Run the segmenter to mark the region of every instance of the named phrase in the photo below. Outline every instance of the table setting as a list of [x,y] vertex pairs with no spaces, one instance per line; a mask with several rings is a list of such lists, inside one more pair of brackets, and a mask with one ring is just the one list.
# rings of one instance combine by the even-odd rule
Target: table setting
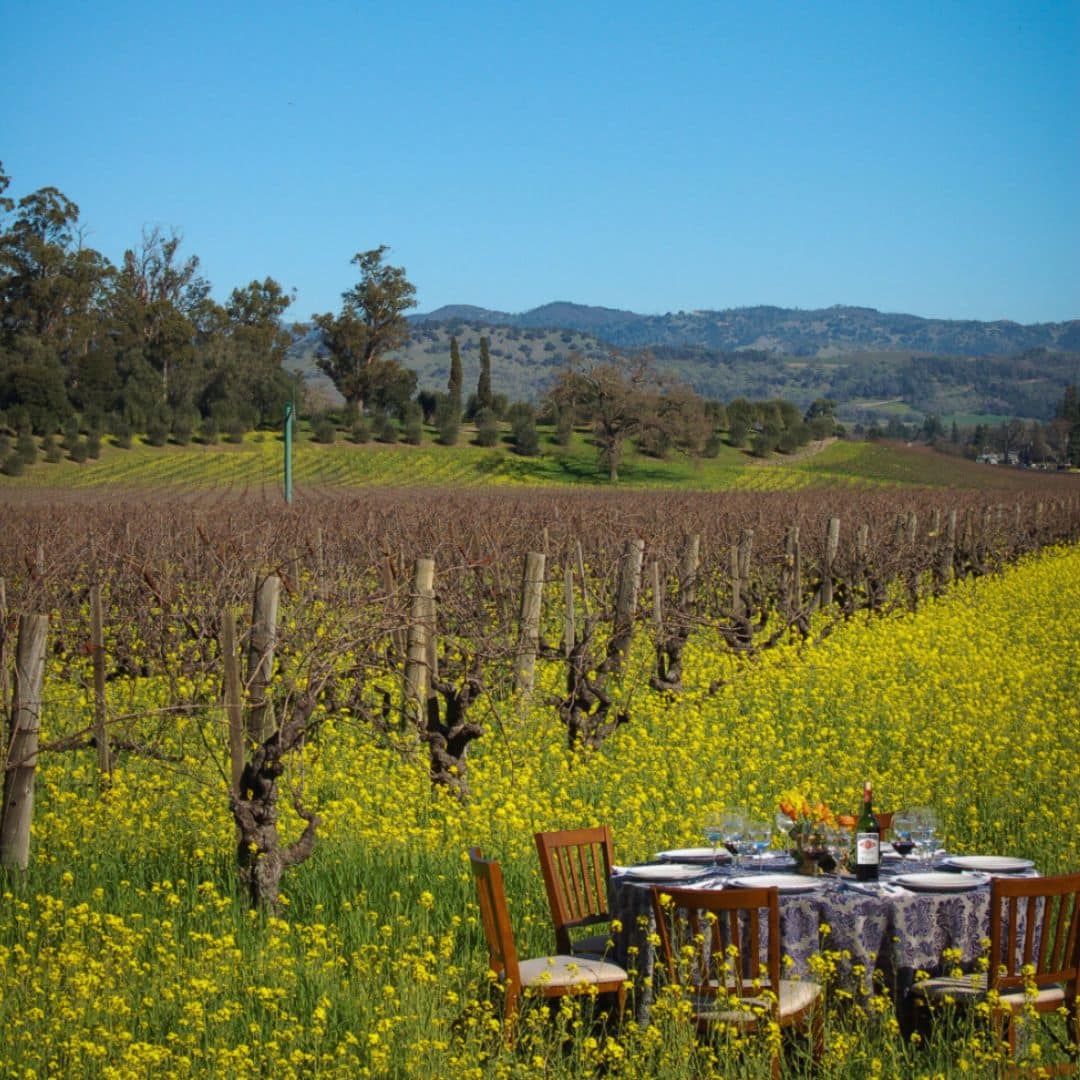
[[[1032,861],[1007,855],[951,854],[940,841],[935,813],[925,809],[892,817],[892,840],[883,843],[877,880],[858,881],[850,870],[851,828],[816,826],[796,838],[780,822],[762,823],[741,812],[730,812],[703,826],[708,847],[672,848],[656,852],[652,860],[639,866],[613,868],[611,883],[612,914],[622,928],[615,938],[615,962],[651,976],[655,959],[649,939],[654,929],[651,890],[666,885],[708,889],[777,887],[780,898],[780,921],[783,954],[790,958],[793,976],[810,977],[813,957],[826,950],[836,955],[839,979],[872,994],[874,970],[880,970],[899,1003],[917,971],[938,972],[945,949],[952,951],[953,964],[970,969],[978,962],[988,930],[990,882],[994,875],[1036,874]],[[797,839],[814,857],[799,859]],[[784,847],[770,847],[774,837]]]

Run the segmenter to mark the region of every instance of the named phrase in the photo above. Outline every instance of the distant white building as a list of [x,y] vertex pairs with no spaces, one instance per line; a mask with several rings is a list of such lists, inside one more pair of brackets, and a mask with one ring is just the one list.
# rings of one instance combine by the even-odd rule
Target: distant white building
[[979,463],[993,465],[997,465],[1001,462],[998,454],[994,452],[983,452],[975,459]]

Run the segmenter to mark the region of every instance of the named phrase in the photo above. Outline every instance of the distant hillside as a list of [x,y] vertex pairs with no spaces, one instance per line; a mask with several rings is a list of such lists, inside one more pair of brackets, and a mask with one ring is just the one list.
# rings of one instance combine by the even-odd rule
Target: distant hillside
[[921,352],[962,356],[1012,355],[1036,348],[1069,351],[1080,350],[1080,321],[1026,325],[1008,321],[984,322],[969,320],[927,319],[911,315],[880,312],[874,309],[839,305],[819,310],[788,309],[768,306],[648,315],[558,301],[517,315],[471,307],[446,307],[411,317],[413,324],[464,322],[494,326],[577,330],[619,347],[691,346],[719,350],[759,349],[799,357],[828,356],[857,351]]
[[[490,338],[495,390],[514,400],[538,400],[560,367],[574,352],[592,360],[606,357],[613,350],[650,349],[659,366],[684,380],[705,396],[719,399],[784,397],[804,406],[817,397],[832,397],[847,421],[898,418],[919,421],[928,412],[966,424],[1012,416],[1048,420],[1066,385],[1080,380],[1080,321],[1024,326],[1018,323],[933,320],[854,307],[837,307],[816,311],[763,307],[652,316],[569,303],[554,303],[516,315],[461,304],[410,317],[412,341],[396,358],[417,372],[421,389],[446,390],[450,337],[457,336],[462,355],[466,393],[477,385],[479,337]],[[336,398],[331,384],[314,368],[320,338],[311,334],[291,351],[290,366],[305,371],[323,394]]]

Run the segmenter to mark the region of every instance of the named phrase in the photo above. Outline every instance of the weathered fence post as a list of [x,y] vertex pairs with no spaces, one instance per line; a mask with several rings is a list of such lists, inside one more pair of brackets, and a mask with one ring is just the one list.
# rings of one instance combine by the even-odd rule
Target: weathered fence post
[[8,659],[7,636],[7,620],[8,616],[5,579],[0,576],[0,715],[7,717],[10,698],[10,687],[7,663]]
[[277,618],[281,581],[276,575],[270,574],[256,585],[252,623],[248,655],[248,681],[250,700],[247,727],[249,738],[259,745],[273,732],[275,725],[273,706],[269,688],[273,672],[276,641]]
[[111,779],[111,761],[106,718],[105,656],[104,645],[103,610],[100,584],[94,584],[90,590],[91,636],[92,665],[94,689],[94,727],[99,776],[105,782]]
[[640,538],[631,538],[626,542],[619,570],[612,640],[617,668],[621,667],[629,651],[640,587],[645,541]]
[[821,608],[832,606],[833,601],[834,579],[834,564],[838,551],[839,543],[840,521],[838,517],[830,517],[827,527],[821,585]]
[[240,795],[240,785],[245,763],[245,752],[242,691],[239,661],[236,648],[236,620],[232,611],[225,611],[222,616],[222,641],[221,645],[224,667],[224,705],[228,727],[231,790]]
[[515,689],[528,693],[533,689],[535,661],[539,646],[539,633],[546,557],[542,553],[530,552],[526,556],[522,581],[522,593],[519,617],[519,629],[514,681]]
[[0,865],[27,871],[39,733],[41,698],[44,673],[48,615],[24,615],[20,617],[16,653],[14,695],[8,744],[9,750],[4,773],[4,800],[0,823]]
[[428,625],[434,610],[434,559],[421,557],[415,561],[407,641],[404,682],[403,719],[422,727],[425,723],[431,673],[429,669],[430,650],[434,642],[434,625]]

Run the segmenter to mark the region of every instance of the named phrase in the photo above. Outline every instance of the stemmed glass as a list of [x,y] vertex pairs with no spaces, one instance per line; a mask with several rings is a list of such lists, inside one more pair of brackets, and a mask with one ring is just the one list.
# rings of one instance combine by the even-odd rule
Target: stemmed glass
[[756,859],[760,861],[771,844],[772,836],[772,824],[766,820],[755,819],[748,822],[746,828],[747,840]]
[[909,811],[902,811],[894,815],[892,823],[892,847],[901,858],[901,868],[907,863],[908,857],[914,849],[915,845],[913,837],[916,826],[916,815]]
[[717,863],[718,845],[724,838],[723,818],[721,814],[715,812],[711,812],[704,815],[702,822],[702,830],[706,841],[712,846],[712,862]]
[[839,872],[841,868],[846,862],[848,857],[851,837],[850,831],[840,826],[828,826],[824,832],[824,843],[825,849],[833,864],[832,872]]
[[795,825],[795,821],[783,810],[777,810],[774,819],[774,826],[779,832],[783,834],[785,850],[790,848],[790,837]]
[[735,857],[737,866],[746,828],[746,813],[740,809],[729,809],[722,815],[721,824],[724,846]]
[[937,817],[933,810],[928,808],[920,808],[914,812],[914,825],[911,835],[916,851],[916,857],[924,867],[931,865],[934,853],[938,847],[937,826]]

